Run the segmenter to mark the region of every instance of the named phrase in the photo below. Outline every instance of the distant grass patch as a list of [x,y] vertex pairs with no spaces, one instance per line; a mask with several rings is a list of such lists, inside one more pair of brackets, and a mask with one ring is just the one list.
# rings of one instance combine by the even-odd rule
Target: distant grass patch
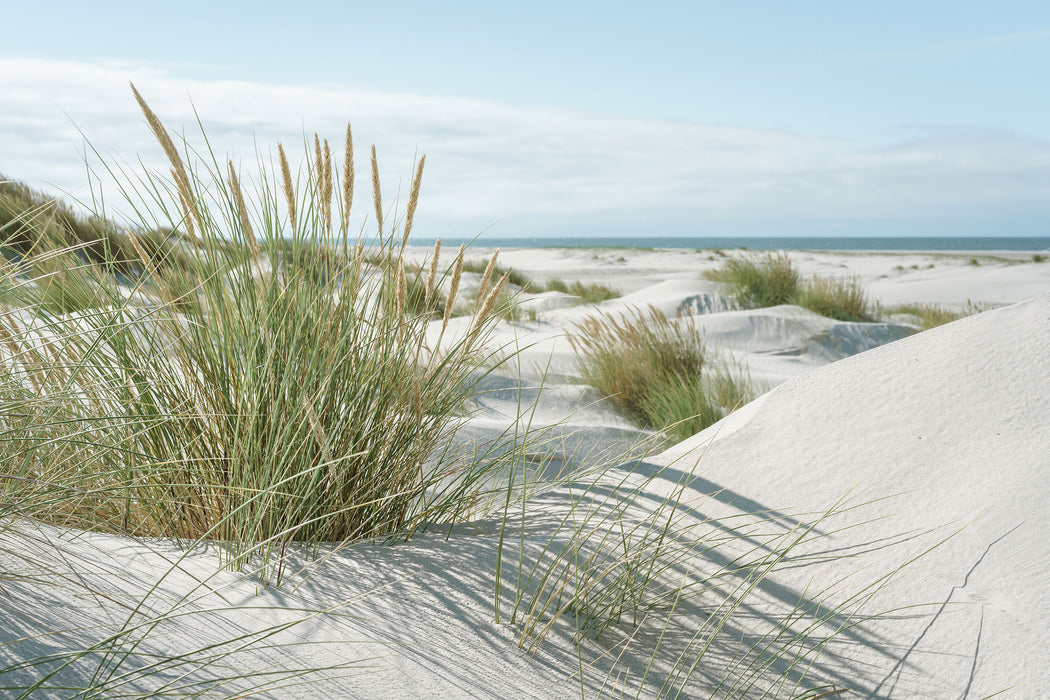
[[974,314],[981,313],[990,309],[989,305],[975,303],[969,300],[964,310],[954,310],[941,305],[929,303],[917,303],[903,304],[883,309],[883,314],[887,315],[902,314],[908,314],[918,317],[924,330],[946,324]]
[[876,315],[858,279],[840,280],[815,276],[805,281],[793,266],[788,255],[782,253],[760,256],[751,255],[731,258],[722,266],[706,273],[706,277],[725,285],[732,296],[745,307],[760,308],[785,304],[796,304],[827,317],[843,321],[875,321]]
[[[523,273],[517,270],[512,269],[496,264],[493,269],[491,275],[494,279],[499,279],[509,272],[508,282],[518,286],[524,290],[527,290],[535,284]],[[488,266],[488,261],[484,260],[465,260],[463,264],[463,271],[478,274],[483,274]]]
[[56,251],[72,252],[85,263],[104,266],[109,270],[126,276],[141,274],[145,268],[144,261],[162,273],[172,268],[185,269],[189,264],[186,254],[179,244],[187,242],[171,228],[140,228],[131,233],[96,215],[81,215],[63,202],[32,189],[23,183],[7,179],[0,174],[0,250],[5,258],[10,259]]
[[722,267],[706,272],[706,278],[723,283],[730,292],[741,304],[753,308],[759,308],[792,303],[801,285],[801,279],[798,272],[792,265],[789,257],[783,253],[775,255],[769,253],[762,257],[750,256],[731,257]]
[[1047,256],[1037,253],[1032,255],[1032,261],[1036,263],[1041,263],[1047,261]]
[[622,320],[588,318],[568,337],[577,356],[582,379],[613,400],[626,414],[643,425],[666,432],[671,439],[680,441],[711,425],[739,405],[751,399],[754,392],[747,378],[717,362],[706,349],[699,331],[687,322],[674,322],[652,307],[647,313],[639,312]]
[[847,280],[832,279],[815,276],[807,281],[796,293],[793,299],[794,303],[829,318],[852,322],[870,322],[876,320],[876,315],[859,280],[855,277]]
[[620,297],[619,292],[607,286],[596,283],[585,284],[579,281],[574,281],[570,285],[559,279],[550,279],[541,289],[548,292],[560,292],[580,297],[583,302],[593,304]]

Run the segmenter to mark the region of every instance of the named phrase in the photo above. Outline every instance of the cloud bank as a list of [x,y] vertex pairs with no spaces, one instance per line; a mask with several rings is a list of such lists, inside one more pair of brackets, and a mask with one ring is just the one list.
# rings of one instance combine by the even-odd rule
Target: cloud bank
[[[900,129],[871,138],[841,139],[773,131],[609,117],[544,109],[526,109],[473,100],[364,91],[329,85],[290,85],[182,79],[175,70],[138,64],[84,63],[0,57],[0,172],[40,188],[88,197],[83,137],[108,160],[142,161],[147,167],[165,170],[165,161],[129,92],[132,80],[171,130],[184,131],[191,144],[202,145],[195,109],[215,150],[249,167],[258,149],[267,154],[279,142],[296,147],[316,131],[340,147],[347,120],[352,122],[358,154],[373,142],[378,149],[385,196],[407,189],[414,156],[427,153],[427,169],[416,230],[423,236],[471,236],[492,224],[491,235],[854,235],[1050,235],[1050,143],[1003,130],[961,126]],[[362,158],[357,171],[368,169]]]

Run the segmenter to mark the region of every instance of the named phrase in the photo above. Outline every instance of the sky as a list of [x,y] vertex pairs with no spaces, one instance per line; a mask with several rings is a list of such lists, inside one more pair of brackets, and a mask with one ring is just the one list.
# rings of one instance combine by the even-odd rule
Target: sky
[[[10,3],[0,0],[5,26],[0,52],[0,173],[51,193],[89,199],[88,168],[103,173],[102,162],[128,169],[162,168],[165,161],[129,91],[132,80],[164,122],[198,149],[203,145],[198,116],[212,148],[248,171],[282,141],[301,161],[304,141],[316,132],[340,145],[349,120],[359,155],[376,144],[384,194],[406,191],[417,156],[428,155],[415,230],[420,237],[713,236],[1050,236],[1050,2],[954,0],[662,2],[296,2],[92,2]],[[102,177],[108,207],[119,209],[116,184]]]

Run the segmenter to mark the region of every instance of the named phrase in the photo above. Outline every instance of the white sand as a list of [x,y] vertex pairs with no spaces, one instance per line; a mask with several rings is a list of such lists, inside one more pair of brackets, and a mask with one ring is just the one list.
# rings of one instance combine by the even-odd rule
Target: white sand
[[[818,536],[797,548],[748,598],[694,675],[690,696],[725,695],[710,682],[740,651],[795,608],[825,603],[838,609],[818,635],[842,629],[821,656],[811,657],[809,688],[826,682],[851,691],[830,697],[982,697],[1009,688],[1004,697],[1042,698],[1050,684],[1047,496],[1050,488],[1050,263],[1015,263],[940,254],[870,255],[794,253],[803,273],[859,275],[875,298],[885,303],[914,302],[1014,304],[913,336],[904,324],[842,324],[793,307],[696,315],[709,343],[743,363],[773,391],[690,440],[601,477],[603,484],[642,483],[657,500],[690,473],[681,515],[712,539],[731,526],[743,535],[707,552],[684,576],[698,577],[730,557],[791,533],[791,526],[837,505],[837,512],[815,525]],[[271,682],[265,671],[348,663],[302,685],[267,690],[266,697],[580,697],[597,697],[616,656],[599,652],[630,628],[610,629],[601,643],[586,646],[583,680],[578,677],[579,656],[560,625],[534,657],[516,647],[517,625],[493,620],[495,556],[501,521],[492,519],[423,535],[399,546],[356,545],[337,552],[281,588],[263,588],[253,576],[220,571],[216,551],[194,551],[169,573],[181,551],[171,545],[41,528],[4,534],[0,546],[0,665],[95,644],[125,624],[175,611],[181,615],[160,622],[115,673],[140,692],[163,683],[203,683],[230,670],[256,674],[215,693]],[[668,312],[717,306],[717,286],[699,279],[700,270],[720,264],[706,253],[681,252],[509,250],[501,259],[531,276],[602,282],[629,293],[600,307],[608,315],[648,303]],[[632,426],[584,386],[555,383],[524,398],[537,398],[534,426],[557,425],[562,438],[549,448],[577,469],[647,433]],[[522,346],[523,381],[531,383],[536,367],[549,366],[555,378],[576,374],[563,333],[595,308],[569,307],[541,311],[537,321],[504,326],[495,343]],[[296,620],[304,620],[222,661],[218,668],[179,667],[142,680],[134,671],[162,659]],[[657,695],[668,665],[711,612],[712,593],[679,608],[641,695]],[[492,378],[467,438],[483,439],[517,421],[518,372]],[[553,534],[571,499],[568,491],[555,491],[530,512],[523,536],[527,562]],[[644,625],[616,668],[631,671],[625,685],[633,696],[656,641]],[[0,675],[0,687],[43,676],[32,668]],[[90,677],[96,667],[77,662],[56,678]],[[653,503],[638,501],[623,517],[642,517]],[[863,607],[845,600],[865,590]],[[783,670],[774,662],[763,678]]]

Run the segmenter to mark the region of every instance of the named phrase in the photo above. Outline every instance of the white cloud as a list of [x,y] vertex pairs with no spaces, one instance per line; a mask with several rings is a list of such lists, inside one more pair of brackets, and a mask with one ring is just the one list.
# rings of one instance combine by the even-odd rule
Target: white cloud
[[133,81],[171,130],[185,130],[191,143],[201,145],[194,106],[218,155],[252,162],[256,142],[266,152],[278,141],[299,147],[306,131],[328,137],[339,150],[347,118],[353,122],[359,174],[367,171],[367,144],[377,144],[386,197],[407,183],[416,151],[428,153],[418,229],[432,235],[472,235],[489,223],[499,222],[496,233],[541,235],[569,222],[589,230],[605,229],[619,233],[670,233],[659,227],[730,227],[736,222],[768,222],[905,219],[954,221],[1022,218],[1047,230],[1046,196],[1050,189],[1050,144],[1007,133],[967,129],[923,130],[887,145],[778,132],[653,121],[617,119],[553,110],[515,108],[481,101],[359,91],[336,86],[282,85],[182,79],[159,68],[141,65],[76,63],[0,57],[0,173],[86,196],[79,128],[106,157],[141,158],[148,166],[163,169],[164,160],[129,92],[128,81]]

